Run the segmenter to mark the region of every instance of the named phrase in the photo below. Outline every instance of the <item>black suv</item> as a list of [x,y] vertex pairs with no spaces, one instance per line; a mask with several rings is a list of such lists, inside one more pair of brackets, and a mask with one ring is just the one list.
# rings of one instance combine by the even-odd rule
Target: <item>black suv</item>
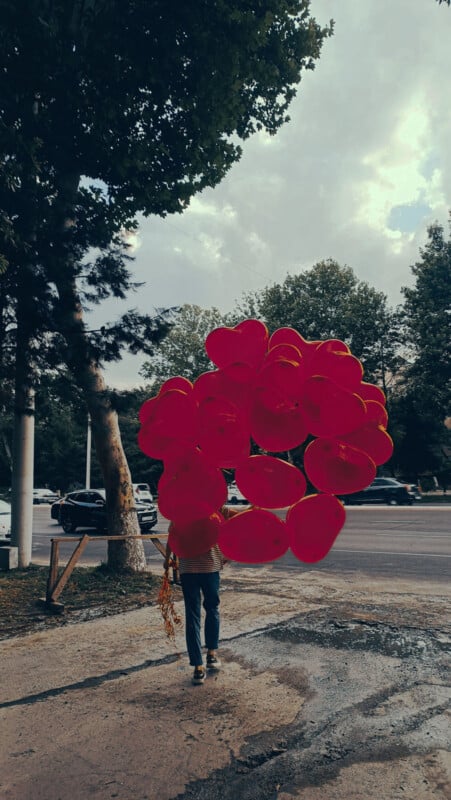
[[[105,491],[101,489],[94,490],[86,489],[69,493],[59,504],[59,521],[66,533],[74,533],[78,527],[96,528],[100,532],[105,532],[107,525]],[[135,503],[141,533],[145,533],[151,530],[157,522],[157,511],[155,505]]]
[[340,499],[346,504],[379,503],[385,503],[391,505],[412,505],[414,499],[409,492],[408,487],[395,479],[387,477],[379,477],[374,480],[372,484],[363,490],[352,494],[340,496]]

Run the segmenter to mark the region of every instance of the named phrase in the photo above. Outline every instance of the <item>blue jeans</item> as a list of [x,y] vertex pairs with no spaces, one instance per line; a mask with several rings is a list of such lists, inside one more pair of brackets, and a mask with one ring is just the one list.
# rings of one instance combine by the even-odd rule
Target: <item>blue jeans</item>
[[203,605],[206,614],[204,631],[205,639],[205,644],[208,650],[216,650],[218,646],[220,623],[219,608],[220,600],[219,596],[220,576],[219,571],[210,573],[181,573],[181,581],[185,606],[185,628],[187,649],[191,666],[200,666],[203,662],[201,644],[201,592],[203,596]]

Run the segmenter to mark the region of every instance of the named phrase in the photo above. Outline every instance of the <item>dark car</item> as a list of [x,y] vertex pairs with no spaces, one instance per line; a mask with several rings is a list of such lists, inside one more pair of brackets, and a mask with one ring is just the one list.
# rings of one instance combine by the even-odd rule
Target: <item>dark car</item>
[[[107,523],[105,491],[101,489],[94,490],[86,489],[69,493],[62,501],[59,506],[59,521],[66,533],[73,533],[79,527],[95,528],[100,532],[104,532],[107,528]],[[141,532],[146,534],[157,522],[157,510],[155,505],[147,505],[136,503],[136,509]]]
[[346,504],[381,503],[392,505],[412,505],[414,499],[405,484],[403,484],[395,479],[387,477],[379,477],[374,480],[372,484],[362,491],[340,496],[340,499]]
[[50,514],[51,518],[59,522],[60,518],[60,507],[62,503],[64,498],[59,498],[56,502],[52,503],[50,510]]
[[414,484],[406,483],[406,487],[409,494],[414,501],[421,501],[422,499],[422,494],[420,488],[418,484]]

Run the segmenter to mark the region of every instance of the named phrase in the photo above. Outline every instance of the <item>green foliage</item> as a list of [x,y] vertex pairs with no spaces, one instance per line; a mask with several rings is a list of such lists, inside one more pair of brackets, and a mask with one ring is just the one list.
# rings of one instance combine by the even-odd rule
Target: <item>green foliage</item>
[[435,414],[433,408],[425,404],[422,396],[411,390],[407,392],[401,392],[392,397],[390,408],[389,429],[395,443],[394,454],[390,462],[390,467],[395,473],[403,476],[407,480],[417,481],[420,475],[427,474],[436,476],[442,485],[449,485],[451,481],[451,431],[446,428],[441,418]]
[[123,350],[150,352],[170,327],[170,314],[141,315],[132,309],[120,319],[91,332],[84,323],[83,311],[108,297],[123,298],[136,287],[130,276],[130,254],[123,236],[136,227],[136,213],[165,215],[185,210],[194,194],[219,183],[241,153],[240,142],[262,128],[273,135],[288,118],[286,114],[303,70],[313,70],[324,40],[332,34],[332,23],[322,29],[309,14],[309,0],[191,0],[175,5],[159,0],[123,3],[118,0],[0,0],[0,281],[1,289],[0,318],[12,307],[20,323],[15,332],[29,355],[28,364],[45,369],[67,363],[80,376],[83,365],[119,359]]
[[158,391],[162,383],[169,378],[178,375],[193,381],[202,373],[215,368],[205,352],[205,340],[209,332],[216,328],[227,324],[227,318],[216,309],[206,310],[196,305],[184,304],[176,315],[174,324],[167,336],[155,350],[154,356],[142,366],[141,375],[152,384],[152,391]]
[[411,267],[415,280],[414,285],[403,289],[405,300],[402,310],[404,341],[407,351],[408,361],[399,375],[390,406],[390,431],[395,441],[395,449],[391,464],[393,469],[407,478],[415,479],[425,473],[436,476],[443,485],[449,485],[451,478],[451,432],[444,422],[451,414],[451,241],[445,241],[443,226],[436,224],[429,228],[427,245],[420,251],[421,259]]
[[378,380],[386,389],[392,375],[399,369],[399,326],[397,315],[388,307],[386,296],[358,279],[350,267],[341,265],[331,259],[316,264],[310,270],[287,276],[283,284],[275,284],[252,296],[247,296],[239,310],[246,316],[249,309],[265,321],[271,332],[280,327],[289,326],[295,328],[307,339],[339,338],[346,342],[355,356],[363,361],[366,380]]
[[[0,89],[8,185],[17,187],[24,173],[21,167],[23,146],[29,147],[27,161],[46,178],[41,192],[47,199],[52,189],[62,189],[61,176],[78,174],[103,183],[86,185],[80,193],[83,228],[98,227],[109,235],[139,212],[163,215],[184,210],[193,194],[218,183],[241,153],[235,137],[244,140],[260,128],[274,134],[287,119],[287,112],[303,69],[313,69],[324,39],[332,34],[332,25],[322,28],[309,15],[309,0],[220,0],[188,0],[175,6],[163,0],[136,0],[132,4],[111,0],[81,0],[49,2],[45,0],[1,0],[2,19]],[[34,103],[38,112],[32,120]],[[46,215],[53,212],[47,204]]]
[[404,287],[404,316],[408,343],[411,349],[412,358],[405,377],[408,385],[420,398],[425,411],[434,411],[442,421],[451,414],[451,238],[446,241],[443,227],[437,224],[428,229],[428,242],[421,252],[421,260],[411,267],[415,280],[414,287]]

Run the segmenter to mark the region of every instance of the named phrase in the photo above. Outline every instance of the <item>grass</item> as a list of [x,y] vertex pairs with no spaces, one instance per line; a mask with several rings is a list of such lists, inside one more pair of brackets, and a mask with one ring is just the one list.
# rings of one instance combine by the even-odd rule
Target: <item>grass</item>
[[26,569],[13,570],[0,573],[0,639],[101,616],[105,616],[125,611],[142,606],[155,604],[160,586],[159,579],[148,572],[119,575],[113,573],[104,565],[92,568],[81,567],[75,568],[60,598],[64,605],[64,615],[53,615],[38,605],[39,598],[45,597],[48,574],[48,568],[34,565]]

